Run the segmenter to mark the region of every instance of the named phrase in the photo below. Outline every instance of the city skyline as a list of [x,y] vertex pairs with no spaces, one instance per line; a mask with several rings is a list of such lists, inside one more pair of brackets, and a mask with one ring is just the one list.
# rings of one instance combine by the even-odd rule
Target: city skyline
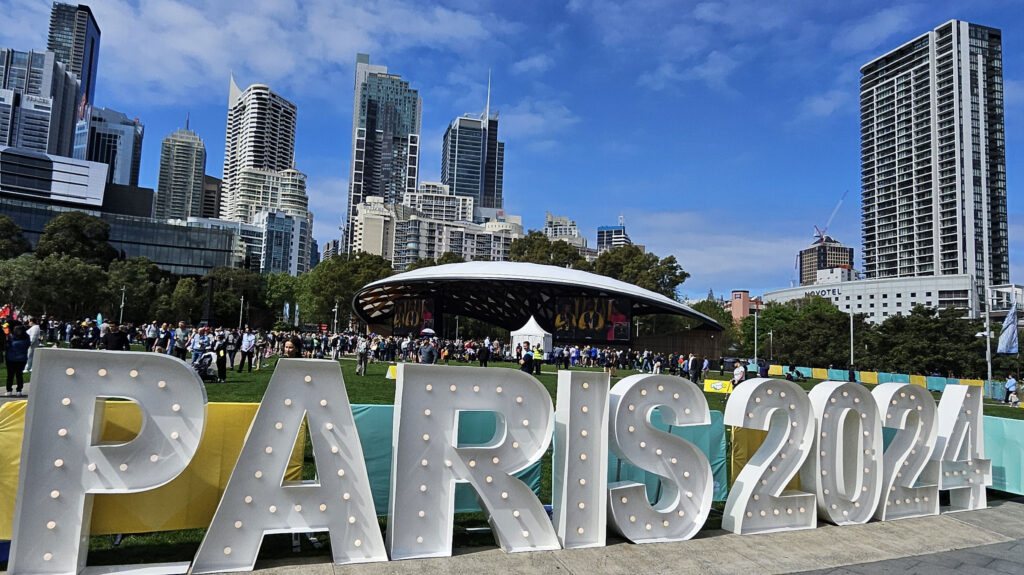
[[[501,110],[502,138],[505,142],[505,211],[523,216],[524,228],[542,229],[546,210],[575,220],[591,242],[598,226],[614,224],[622,213],[631,239],[661,256],[674,255],[691,277],[680,289],[680,295],[703,297],[711,287],[719,296],[734,288],[756,293],[786,287],[794,277],[793,255],[813,241],[813,225],[823,225],[845,189],[851,191],[827,233],[855,250],[861,268],[859,116],[859,67],[953,18],[1001,29],[1003,34],[1011,282],[1023,280],[1024,227],[1016,222],[1024,207],[1013,192],[1023,162],[1018,159],[1024,103],[1023,18],[1004,3],[879,4],[860,1],[841,7],[797,3],[783,8],[743,2],[701,3],[653,2],[637,5],[608,2],[524,5],[511,12],[498,3],[420,5],[400,2],[359,8],[311,1],[286,11],[271,3],[257,3],[242,12],[219,2],[201,10],[173,2],[156,6],[115,0],[90,5],[104,36],[94,105],[117,109],[147,125],[139,185],[156,188],[160,141],[191,117],[192,128],[208,143],[223,141],[225,85],[232,70],[241,85],[263,83],[298,106],[296,165],[307,175],[311,210],[316,214],[315,235],[322,246],[338,236],[348,189],[352,84],[356,53],[364,53],[410,83],[424,101],[419,181],[440,181],[442,133],[454,118],[483,107],[488,70],[492,70],[492,108]],[[0,45],[19,50],[44,50],[51,3],[0,2],[13,23],[0,31]],[[216,177],[225,150],[209,147],[208,173]]]

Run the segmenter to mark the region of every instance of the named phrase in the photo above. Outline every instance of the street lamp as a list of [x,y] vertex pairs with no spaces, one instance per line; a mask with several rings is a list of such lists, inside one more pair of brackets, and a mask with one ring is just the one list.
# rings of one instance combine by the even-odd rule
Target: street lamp
[[239,323],[238,329],[240,330],[242,329],[243,319],[244,306],[245,298],[243,293],[240,299]]
[[338,308],[339,306],[337,300],[336,303],[333,309],[334,315],[334,327],[333,332],[337,334],[337,320]]
[[758,309],[757,304],[755,304],[754,313],[754,362],[755,366],[758,366]]
[[120,306],[119,324],[123,324],[123,314],[125,302],[125,295],[126,287],[124,284],[121,289],[122,295]]
[[769,331],[768,334],[770,337],[770,356],[769,360],[773,362],[773,331]]
[[854,313],[852,309],[849,312],[849,321],[850,343],[850,360],[849,365],[852,367],[854,364]]

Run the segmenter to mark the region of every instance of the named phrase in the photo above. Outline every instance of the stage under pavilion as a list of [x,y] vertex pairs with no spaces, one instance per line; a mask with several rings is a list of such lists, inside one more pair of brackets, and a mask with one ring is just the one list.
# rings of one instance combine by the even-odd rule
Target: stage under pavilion
[[[719,358],[722,326],[713,319],[663,295],[611,278],[578,270],[530,263],[500,262],[468,262],[427,267],[394,275],[366,285],[353,298],[353,308],[358,317],[377,333],[400,336],[420,334],[428,328],[440,336],[446,333],[443,323],[445,314],[473,318],[511,331],[522,327],[532,317],[553,336],[554,343],[638,348],[669,353],[693,353],[710,358]],[[688,328],[674,333],[634,338],[634,318],[656,314],[683,317]]]

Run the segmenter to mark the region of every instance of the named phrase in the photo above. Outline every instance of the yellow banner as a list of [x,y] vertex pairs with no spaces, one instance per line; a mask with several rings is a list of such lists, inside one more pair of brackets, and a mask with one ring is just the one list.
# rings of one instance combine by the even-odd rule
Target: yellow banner
[[812,373],[811,377],[815,379],[828,380],[828,370],[823,368],[812,368]]
[[911,384],[927,388],[927,380],[926,376],[918,375],[910,375],[910,382]]
[[871,372],[861,371],[860,376],[861,383],[868,384],[878,384],[878,372]]
[[[735,427],[729,427],[731,434],[731,447],[732,453],[729,480],[730,488],[741,470],[751,458],[764,441],[767,435],[767,431]],[[801,490],[799,475],[797,473],[784,490]]]
[[[211,521],[259,404],[209,403],[206,427],[194,458],[181,475],[162,487],[141,493],[118,495],[97,495],[94,501],[91,528],[92,535],[146,532],[207,527]],[[26,401],[11,401],[0,406],[0,492],[8,495],[0,499],[0,540],[10,540],[11,536],[25,419]],[[107,401],[102,436],[103,441],[128,441],[136,436],[141,425],[141,411],[133,402]],[[306,432],[304,427],[299,433],[285,479],[291,481],[301,481]]]
[[783,376],[784,374],[783,366],[779,365],[770,365],[769,368],[768,374],[772,376]]
[[704,380],[704,391],[707,392],[732,394],[733,388],[731,380]]
[[984,385],[984,381],[979,379],[960,379],[959,384],[963,385],[983,387]]

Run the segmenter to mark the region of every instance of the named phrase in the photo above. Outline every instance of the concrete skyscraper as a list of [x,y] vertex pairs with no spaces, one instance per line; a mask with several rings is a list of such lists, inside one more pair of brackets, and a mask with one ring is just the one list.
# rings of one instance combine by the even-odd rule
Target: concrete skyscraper
[[186,127],[167,136],[162,142],[160,166],[154,213],[154,217],[160,219],[184,219],[203,216],[204,184],[206,161],[205,145],[198,135]]
[[294,169],[294,147],[297,110],[295,105],[269,89],[267,85],[255,84],[241,91],[231,76],[223,174],[223,193],[221,205],[221,218],[250,223],[253,212],[261,207],[277,209],[277,206],[258,206],[244,203],[240,195],[241,176],[244,170],[280,171]]
[[76,105],[78,112],[76,120],[88,120],[87,111],[94,101],[101,32],[89,7],[84,5],[78,5],[55,2],[51,10],[47,49],[55,53],[58,61],[64,64],[67,70],[78,77],[80,84]]
[[387,74],[387,67],[369,64],[369,55],[358,53],[355,73],[353,127],[349,198],[345,234],[345,247],[350,250],[353,230],[351,223],[357,213],[356,207],[368,197],[382,197],[387,204],[399,203],[406,192],[413,192],[417,189],[422,111],[422,101],[415,90],[398,75]]
[[490,88],[488,87],[487,107],[481,116],[475,117],[468,114],[453,121],[444,133],[442,151],[441,180],[455,195],[473,197],[477,206],[484,208],[503,208],[502,190],[503,176],[504,142],[498,141],[498,114],[490,115]]
[[18,147],[61,156],[71,156],[74,134],[75,100],[79,84],[74,74],[68,72],[52,52],[31,51],[23,52],[0,48],[0,146]]
[[862,66],[860,92],[862,189],[862,223],[864,270],[869,279],[923,276],[965,275],[971,277],[982,302],[984,286],[1009,283],[1006,187],[1006,174],[1001,31],[953,19]]

